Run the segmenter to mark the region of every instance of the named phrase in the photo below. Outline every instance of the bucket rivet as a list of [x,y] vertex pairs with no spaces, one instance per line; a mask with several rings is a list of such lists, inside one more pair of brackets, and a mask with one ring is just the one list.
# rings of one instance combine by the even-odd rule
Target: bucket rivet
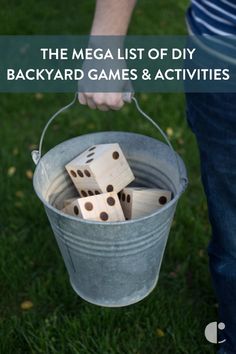
[[106,189],[108,193],[109,192],[112,192],[114,188],[112,185],[108,185]]
[[91,211],[93,208],[93,204],[90,202],[86,202],[84,206],[86,210]]
[[92,162],[93,160],[94,159],[90,159],[86,161],[86,164]]
[[78,215],[79,214],[79,210],[77,206],[74,206],[74,211],[75,215]]
[[100,215],[100,219],[104,221],[107,221],[109,217],[107,213],[105,212],[101,212]]
[[72,170],[70,172],[73,177],[77,177],[76,172]]
[[114,151],[112,155],[113,159],[117,160],[119,158],[119,154],[116,150],[115,153]]
[[89,171],[88,170],[84,170],[85,175],[88,177],[92,176],[91,175]]
[[112,197],[108,197],[107,200],[108,205],[112,206],[115,205],[115,199]]
[[77,174],[81,177],[84,177],[83,172],[79,170],[77,170]]
[[167,200],[168,199],[164,196],[161,196],[159,199],[159,203],[162,205],[166,204]]

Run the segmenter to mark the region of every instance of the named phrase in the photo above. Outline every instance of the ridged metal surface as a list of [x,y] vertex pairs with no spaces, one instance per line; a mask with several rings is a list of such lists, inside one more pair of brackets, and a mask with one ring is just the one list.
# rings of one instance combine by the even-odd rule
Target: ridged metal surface
[[74,239],[74,235],[71,233],[61,229],[54,226],[53,229],[54,233],[59,240],[78,253],[85,253],[89,255],[105,257],[118,257],[131,254],[135,254],[155,245],[166,233],[169,228],[170,223],[165,225],[161,228],[145,234],[145,237],[141,241],[137,242],[134,241],[121,244],[114,241],[109,244],[106,243],[102,246],[95,242],[83,242],[82,237]]
[[[128,305],[139,301],[150,293],[157,281],[168,236],[178,199],[185,188],[187,181],[186,172],[183,161],[179,158],[179,165],[181,169],[181,178],[179,178],[175,157],[167,145],[162,143],[157,140],[138,134],[119,132],[104,132],[82,136],[69,140],[57,146],[48,152],[40,161],[36,168],[34,176],[34,189],[43,203],[65,263],[73,289],[86,300],[95,304],[112,307]],[[74,195],[75,191],[71,181],[66,172],[64,166],[77,155],[92,145],[103,143],[119,143],[127,158],[136,177],[133,185],[171,189],[173,196],[171,202],[150,215],[141,218],[123,222],[102,222],[90,221],[63,214],[57,208],[62,208],[63,200]]]

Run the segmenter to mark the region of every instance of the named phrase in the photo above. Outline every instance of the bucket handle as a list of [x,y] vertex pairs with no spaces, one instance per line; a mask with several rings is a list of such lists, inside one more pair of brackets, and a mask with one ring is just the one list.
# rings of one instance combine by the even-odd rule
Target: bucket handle
[[[167,136],[158,124],[140,108],[139,104],[137,100],[131,92],[126,92],[128,93],[123,93],[123,99],[124,101],[129,103],[134,102],[137,109],[142,116],[146,119],[157,129],[164,139],[171,150],[175,159],[178,171],[180,184],[182,183],[183,184],[183,188],[185,188],[187,184],[187,180],[186,178],[181,176],[181,171],[177,154],[174,149],[170,141]],[[76,91],[74,99],[67,105],[58,110],[57,112],[53,114],[53,116],[49,119],[42,132],[39,144],[39,149],[37,150],[33,150],[31,153],[32,159],[36,166],[38,164],[42,156],[42,147],[45,135],[47,130],[50,125],[59,114],[69,109],[77,100],[78,93]]]

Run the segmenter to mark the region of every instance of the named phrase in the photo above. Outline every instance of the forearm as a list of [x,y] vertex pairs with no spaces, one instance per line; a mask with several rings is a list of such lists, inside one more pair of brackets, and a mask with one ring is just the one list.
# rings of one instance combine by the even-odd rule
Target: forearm
[[[92,27],[91,32],[91,36],[124,36],[127,32],[132,13],[136,3],[136,0],[96,0],[96,6],[94,18]],[[99,110],[106,111],[110,109],[120,109],[124,105],[124,101],[122,93],[122,89],[120,92],[79,92],[79,100],[81,104],[87,105],[92,109],[98,108]],[[111,43],[116,46],[117,46],[118,42],[116,41]],[[93,37],[90,40],[90,45],[93,44]],[[95,39],[95,46],[97,45],[97,41]],[[108,43],[110,44],[109,40]]]
[[91,33],[91,35],[124,35],[127,33],[128,27],[130,20],[136,1],[137,0],[96,0],[96,6],[94,18]]

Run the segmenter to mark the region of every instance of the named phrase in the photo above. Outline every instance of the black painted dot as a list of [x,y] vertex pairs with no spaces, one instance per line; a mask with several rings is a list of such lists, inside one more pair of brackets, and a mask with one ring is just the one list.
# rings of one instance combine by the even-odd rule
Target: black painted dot
[[168,199],[164,196],[161,196],[159,199],[159,203],[162,205],[166,204],[167,200]]
[[100,215],[100,219],[103,221],[107,221],[109,217],[107,213],[105,212],[101,212]]
[[86,210],[91,211],[93,208],[93,204],[90,202],[86,202],[85,205],[84,204]]
[[91,173],[87,170],[84,170],[84,174],[88,177],[91,177]]
[[89,154],[88,153],[87,158],[88,158],[94,155],[94,152],[93,152]]
[[87,197],[87,193],[83,190],[81,190],[81,194],[83,197]]
[[124,202],[126,197],[124,193],[122,193],[122,201]]
[[71,169],[70,173],[73,177],[77,177],[76,172],[72,170]]
[[86,161],[86,164],[92,162],[93,160],[94,159],[90,159]]
[[77,206],[74,206],[74,214],[77,215],[79,214],[79,210]]
[[83,172],[81,170],[77,170],[77,174],[81,177],[84,177]]
[[88,194],[89,196],[93,196],[95,194],[90,190],[88,190]]
[[108,205],[113,206],[115,205],[115,199],[112,197],[108,197],[107,200]]
[[119,154],[116,150],[115,153],[114,151],[112,155],[113,159],[117,160],[119,158]]
[[129,194],[127,196],[127,203],[130,203],[131,198]]
[[97,190],[95,190],[95,195],[99,195],[101,193]]
[[106,189],[108,193],[109,192],[111,192],[115,189],[114,188],[112,185],[108,185]]
[[97,147],[95,146],[94,146],[90,148],[89,147],[88,151],[92,151]]

